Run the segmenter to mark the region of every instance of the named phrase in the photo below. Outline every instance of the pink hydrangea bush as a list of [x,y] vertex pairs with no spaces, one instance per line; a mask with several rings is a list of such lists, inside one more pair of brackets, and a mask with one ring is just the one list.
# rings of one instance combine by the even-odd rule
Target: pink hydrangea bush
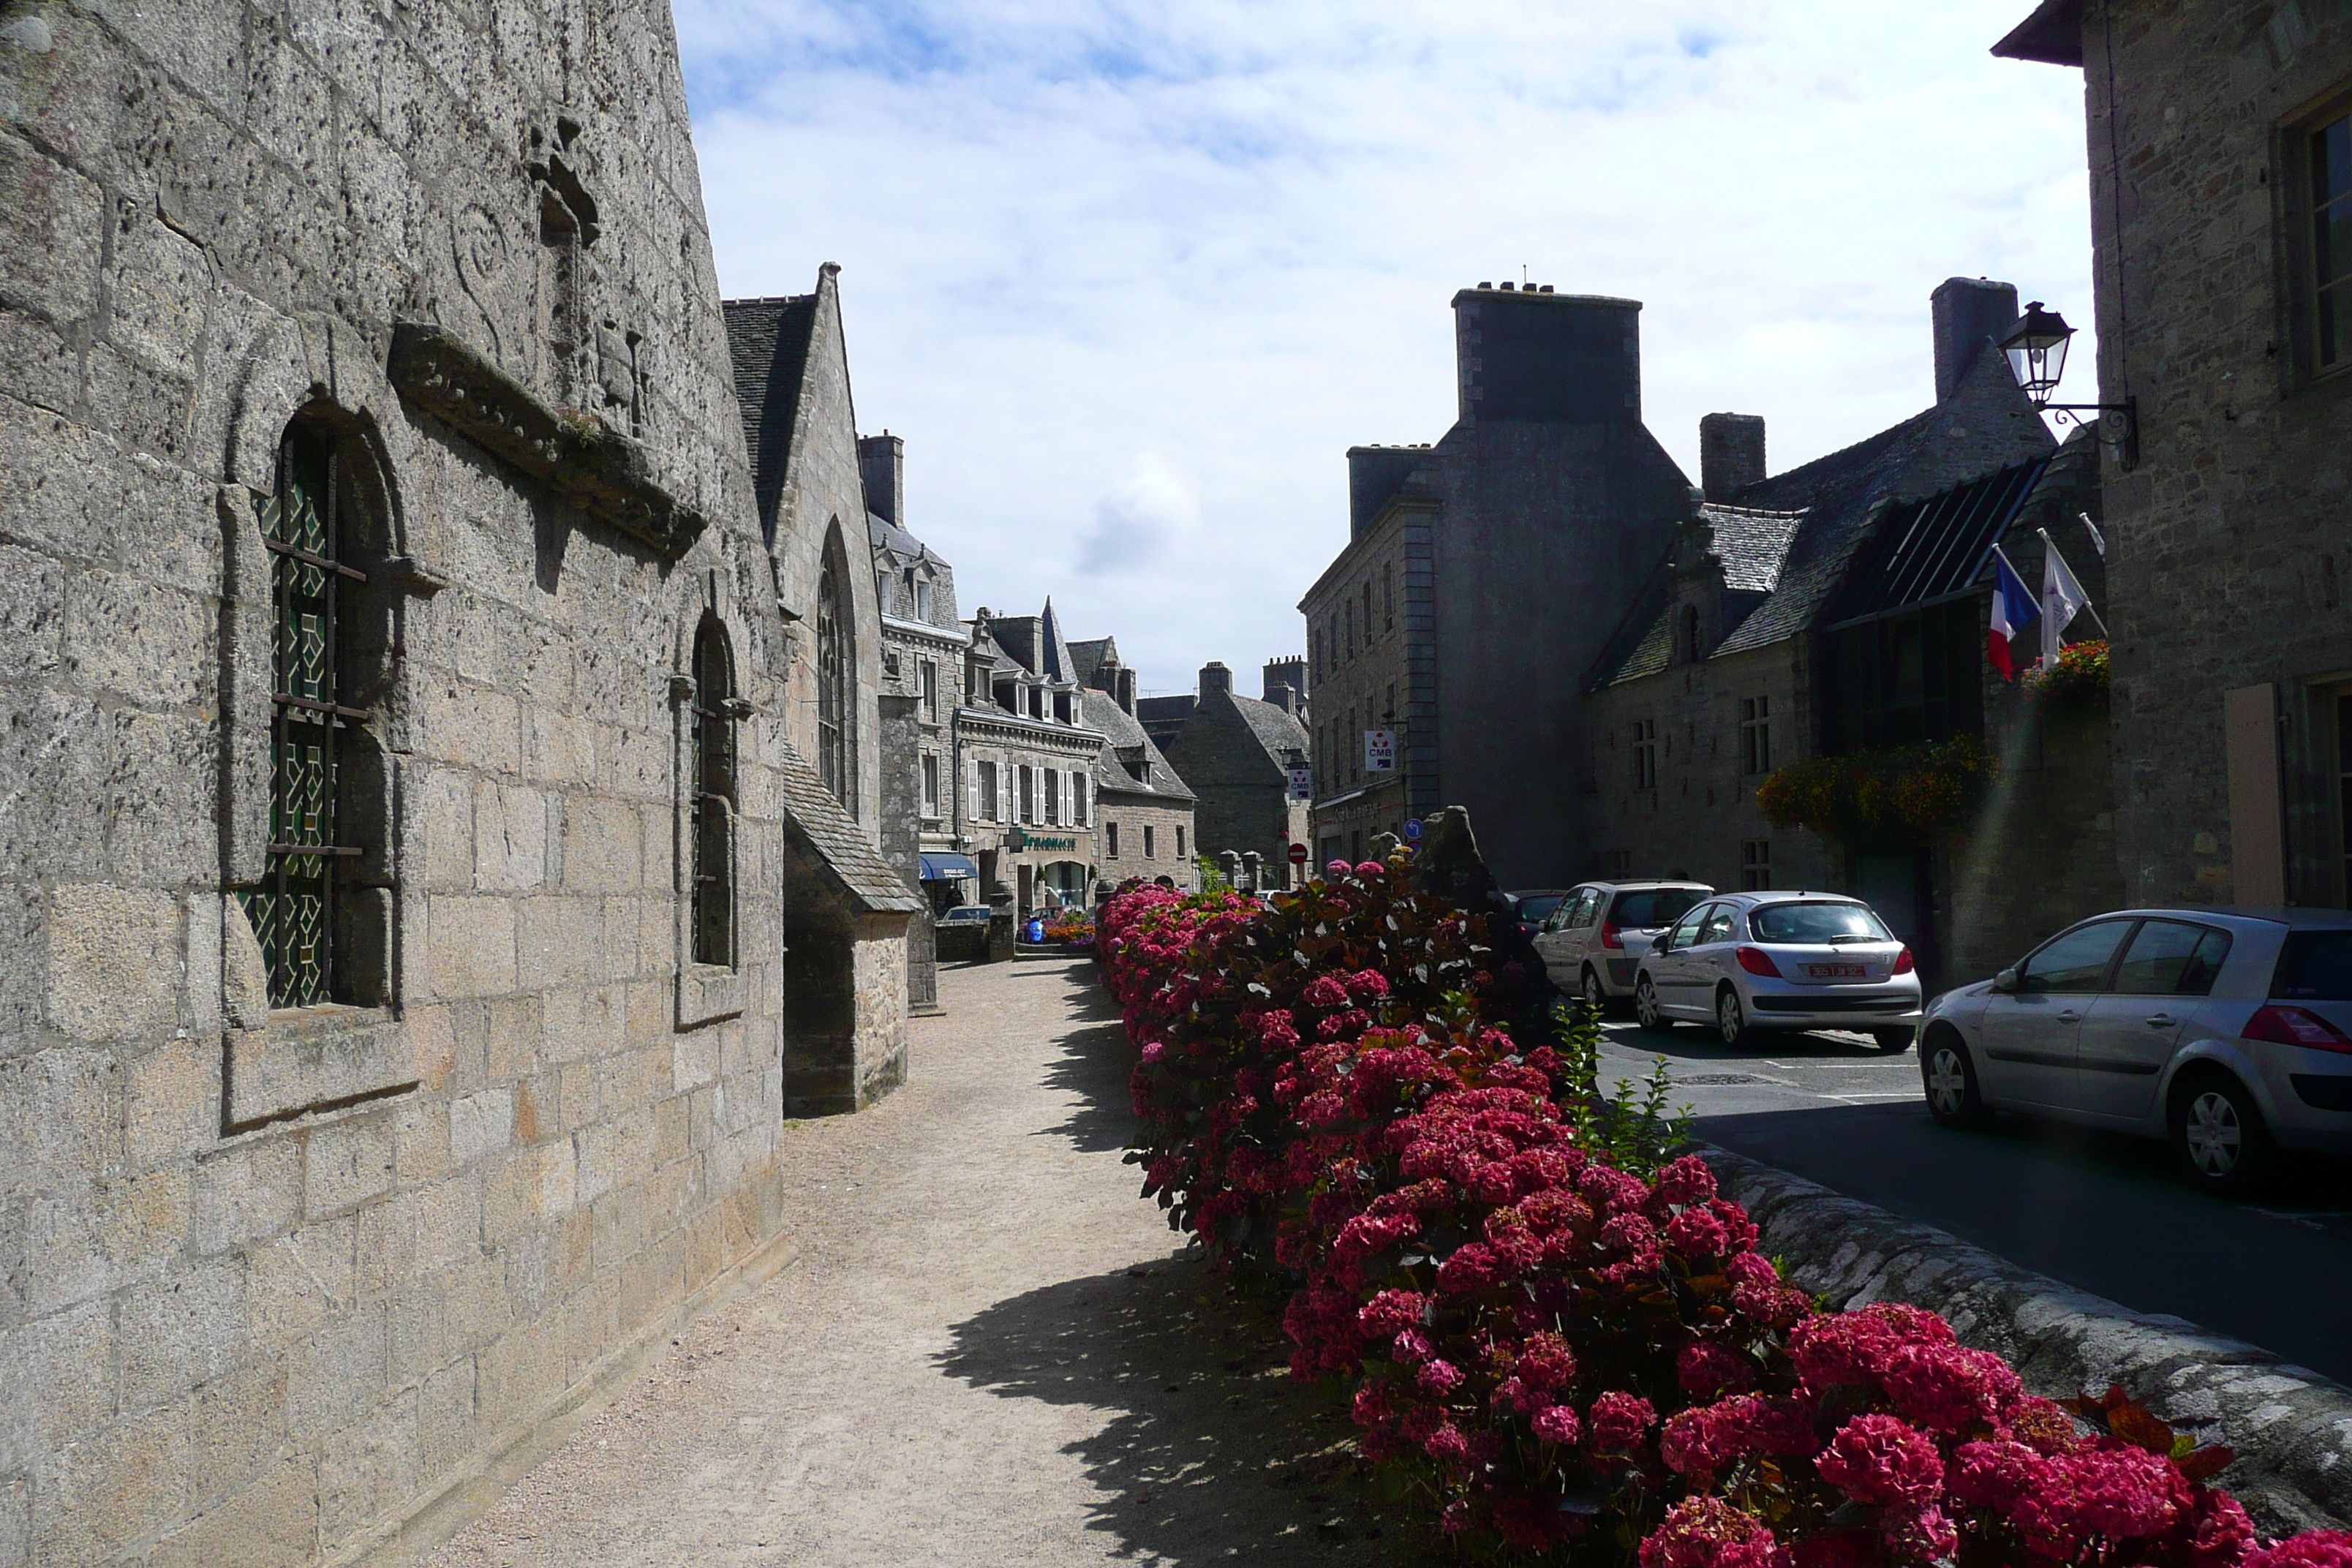
[[1139,889],[1114,897],[1100,922],[1103,962],[1141,1057],[1133,1077],[1146,1188],[1222,1262],[1286,1276],[1293,1376],[1349,1381],[1361,1453],[1403,1477],[1465,1547],[1653,1568],[1871,1568],[1914,1563],[2352,1568],[2352,1537],[2312,1534],[2263,1552],[2240,1505],[2205,1482],[2228,1452],[2197,1448],[2118,1394],[2069,1410],[2029,1394],[2001,1358],[1960,1345],[1940,1317],[1893,1303],[1822,1313],[1756,1249],[1757,1228],[1695,1156],[1673,1160],[1646,1180],[1579,1149],[1549,1050],[1519,1051],[1503,1027],[1513,977],[1490,970],[1483,921],[1412,888],[1403,858],[1347,868],[1267,910],[1240,899]]

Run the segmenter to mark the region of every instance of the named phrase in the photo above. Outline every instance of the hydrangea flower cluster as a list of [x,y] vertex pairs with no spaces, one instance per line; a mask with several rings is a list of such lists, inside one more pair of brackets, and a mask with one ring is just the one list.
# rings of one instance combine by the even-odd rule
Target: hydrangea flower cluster
[[1860,1568],[1941,1563],[2238,1568],[2352,1568],[2352,1537],[2315,1534],[2261,1551],[2243,1510],[2203,1481],[2229,1455],[2197,1449],[2128,1403],[2084,1421],[2026,1391],[2002,1358],[1963,1346],[1937,1315],[1893,1303],[1822,1313],[1757,1250],[1758,1229],[1695,1156],[1644,1174],[1615,1168],[1579,1147],[1551,1050],[1519,1050],[1507,1029],[1512,977],[1489,966],[1483,921],[1413,888],[1403,855],[1387,865],[1334,866],[1327,879],[1265,908],[1238,898],[1124,889],[1102,911],[1099,951],[1140,1057],[1133,1082],[1150,1194],[1228,1268],[1287,1275],[1293,1376],[1349,1380],[1361,1453],[1401,1472],[1465,1546],[1664,1568]]

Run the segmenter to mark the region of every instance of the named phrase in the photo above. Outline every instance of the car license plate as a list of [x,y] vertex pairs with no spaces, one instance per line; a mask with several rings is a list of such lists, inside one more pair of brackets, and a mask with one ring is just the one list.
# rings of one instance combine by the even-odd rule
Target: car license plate
[[1810,978],[1823,980],[1846,979],[1859,979],[1866,977],[1867,972],[1865,966],[1855,963],[1811,963],[1805,966]]

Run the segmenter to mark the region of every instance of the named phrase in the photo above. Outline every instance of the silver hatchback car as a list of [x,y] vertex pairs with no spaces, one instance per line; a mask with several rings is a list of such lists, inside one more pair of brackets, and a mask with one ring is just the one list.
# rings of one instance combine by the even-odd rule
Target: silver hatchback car
[[1840,895],[1794,890],[1722,894],[1692,909],[1641,958],[1635,984],[1635,1016],[1644,1029],[1664,1029],[1678,1018],[1714,1025],[1727,1047],[1749,1046],[1759,1033],[1773,1030],[1839,1029],[1868,1033],[1885,1052],[1908,1047],[1922,1015],[1922,990],[1912,954],[1865,903]]
[[2002,1108],[2169,1140],[2192,1181],[2220,1192],[2242,1191],[2259,1182],[2273,1150],[2352,1152],[2352,912],[2311,909],[2158,908],[2106,913],[2060,932],[1991,981],[1942,994],[1926,1014],[1920,1058],[1928,1110],[1937,1122],[1959,1126]]

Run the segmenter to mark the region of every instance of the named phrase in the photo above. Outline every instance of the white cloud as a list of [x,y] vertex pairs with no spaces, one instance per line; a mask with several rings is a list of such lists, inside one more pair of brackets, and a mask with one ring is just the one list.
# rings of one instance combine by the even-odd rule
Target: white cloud
[[[955,564],[967,604],[1039,605],[1051,591],[1073,637],[1114,634],[1150,686],[1178,690],[1212,657],[1243,670],[1304,643],[1294,604],[1346,538],[1345,447],[1437,438],[1454,417],[1449,296],[1480,279],[1517,278],[1643,300],[1646,420],[1694,475],[1697,416],[1717,408],[1764,414],[1776,470],[1846,444],[1919,408],[1932,396],[1927,295],[1948,274],[1989,275],[2090,319],[2080,73],[1990,58],[1986,47],[2032,7],[2023,0],[1894,7],[1855,0],[1668,0],[1488,6],[1067,0],[830,4],[821,0],[677,0],[719,276],[730,295],[805,291],[820,260],[839,260],[861,420],[907,437],[909,523]],[[2069,363],[2093,364],[2087,331]],[[2086,368],[2067,389],[2089,402]]]
[[1076,570],[1090,576],[1133,574],[1147,568],[1166,566],[1171,544],[1187,543],[1199,521],[1198,489],[1191,476],[1155,452],[1138,453],[1116,484],[1096,502],[1093,523],[1079,541]]

